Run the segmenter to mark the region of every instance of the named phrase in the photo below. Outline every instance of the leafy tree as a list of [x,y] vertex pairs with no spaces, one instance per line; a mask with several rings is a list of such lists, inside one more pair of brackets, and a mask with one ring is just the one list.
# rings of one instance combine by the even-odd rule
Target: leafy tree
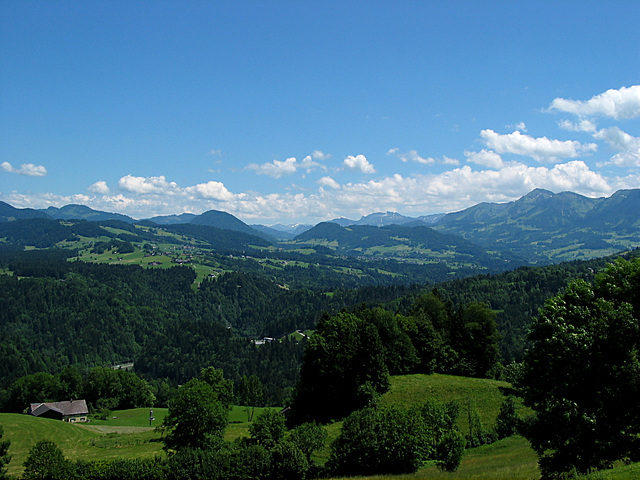
[[304,479],[306,473],[309,467],[307,459],[304,453],[299,449],[297,445],[288,441],[277,443],[271,452],[270,470],[269,478],[275,480],[293,480]]
[[285,431],[285,419],[283,415],[275,409],[266,409],[258,415],[253,423],[249,427],[249,431],[252,438],[259,444],[264,446],[269,449],[281,442],[284,437]]
[[233,383],[231,380],[224,378],[224,374],[223,370],[212,367],[201,368],[199,379],[205,382],[211,386],[214,392],[214,396],[225,408],[230,409],[233,401]]
[[61,390],[59,399],[78,399],[82,395],[83,383],[83,378],[82,376],[76,367],[68,365],[57,375],[60,381]]
[[376,397],[389,389],[390,382],[383,349],[378,331],[375,326],[352,314],[342,313],[334,317],[322,319],[316,331],[307,342],[298,384],[294,393],[293,412],[295,423],[299,424],[314,420],[324,422],[337,418],[341,418],[353,411],[372,404]]
[[637,317],[637,301],[640,288],[640,261],[628,262],[619,260],[598,277],[594,286],[580,280],[569,285],[565,292],[549,300],[532,326],[529,338],[534,344],[526,356],[521,386],[526,404],[535,410],[536,416],[525,425],[525,433],[538,454],[541,471],[546,478],[574,471],[584,473],[610,466],[614,460],[628,458],[638,461],[640,454],[640,380],[640,323]]
[[354,412],[345,419],[339,436],[332,445],[327,467],[333,475],[344,475],[391,474],[415,472],[426,458],[425,439],[421,417],[399,406],[386,406],[378,409],[368,408]]
[[515,398],[511,395],[510,395],[504,399],[501,405],[496,421],[496,432],[498,439],[501,439],[512,436],[517,434],[520,421],[517,414]]
[[465,449],[466,441],[462,433],[456,429],[452,429],[445,432],[439,440],[436,446],[435,457],[437,467],[444,471],[451,472],[456,471],[461,462]]
[[472,302],[462,308],[460,314],[460,320],[461,324],[459,329],[453,328],[454,337],[451,342],[451,346],[460,353],[463,361],[462,365],[458,367],[459,373],[482,378],[491,376],[498,364],[499,356],[499,335],[495,319],[496,314],[484,303]]
[[472,448],[494,442],[496,440],[495,433],[485,428],[482,422],[479,413],[473,404],[470,399],[467,404],[467,416],[469,432],[467,436],[467,447]]
[[61,386],[58,378],[51,374],[44,372],[41,372],[24,376],[18,379],[10,386],[8,398],[5,408],[7,411],[19,413],[25,411],[31,403],[57,401],[61,390]]
[[1,440],[4,435],[4,429],[0,424],[0,479],[7,479],[7,465],[10,461],[11,457],[8,453],[9,448],[12,442],[8,440]]
[[256,406],[260,406],[263,400],[264,394],[263,386],[259,378],[255,375],[247,376],[246,375],[241,378],[238,390],[238,404],[246,407],[248,421],[252,422]]
[[446,471],[455,471],[459,465],[467,442],[456,423],[461,408],[457,402],[443,403],[433,399],[428,399],[419,409],[419,414],[424,426],[424,445],[426,458],[434,459],[439,468]]
[[55,443],[49,440],[40,440],[30,450],[27,458],[23,464],[24,468],[23,478],[26,480],[65,480],[71,477],[73,465],[64,456],[62,452]]
[[96,408],[105,408],[110,410],[152,406],[155,400],[149,384],[134,373],[121,369],[117,370],[107,367],[94,367],[88,374],[84,384],[84,394],[87,401]]
[[168,414],[163,423],[172,430],[165,437],[165,448],[176,450],[187,448],[205,448],[212,445],[218,440],[222,440],[228,417],[228,409],[216,397],[213,387],[206,382],[194,378],[178,389],[176,396],[170,401]]
[[419,359],[409,336],[406,331],[402,329],[399,321],[399,317],[388,311],[378,307],[379,308],[361,310],[355,313],[358,317],[371,324],[377,328],[385,354],[385,361],[389,370],[390,374],[395,375],[405,374],[414,371]]
[[314,452],[323,447],[327,434],[324,428],[316,422],[308,422],[297,427],[292,430],[289,436],[289,440],[297,446],[305,455],[309,463],[311,463],[311,457]]

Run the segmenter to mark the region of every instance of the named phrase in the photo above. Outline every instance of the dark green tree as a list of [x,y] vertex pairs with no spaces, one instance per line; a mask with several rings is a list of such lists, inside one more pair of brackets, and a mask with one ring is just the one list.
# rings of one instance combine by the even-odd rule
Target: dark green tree
[[309,466],[307,459],[304,453],[300,450],[296,444],[288,441],[284,441],[276,445],[271,451],[271,458],[268,478],[275,480],[297,480],[304,479]]
[[23,464],[24,468],[23,478],[26,480],[66,480],[72,476],[73,466],[70,461],[65,458],[62,452],[53,441],[47,440],[40,440],[29,451],[28,457]]
[[525,358],[521,386],[526,404],[535,410],[536,416],[524,426],[525,433],[538,454],[542,475],[549,478],[572,472],[585,473],[610,466],[615,460],[628,458],[637,461],[640,456],[640,360],[640,323],[636,317],[638,293],[640,289],[640,259],[631,263],[620,260],[606,270],[593,287],[584,281],[575,281],[561,294],[549,300],[533,324],[529,338],[534,343]]
[[496,421],[496,434],[498,439],[501,439],[512,436],[517,434],[520,421],[516,409],[516,404],[515,399],[512,395],[508,395],[502,402]]
[[76,367],[68,365],[57,375],[60,381],[61,390],[59,400],[74,399],[78,399],[82,396],[83,378],[82,376]]
[[421,417],[406,409],[398,406],[385,406],[378,409],[368,408],[354,412],[345,419],[339,436],[332,445],[327,467],[332,475],[343,476],[381,474],[394,474],[415,472],[426,458],[424,427]]
[[214,392],[215,397],[225,408],[230,409],[234,399],[233,390],[233,383],[230,379],[226,379],[224,376],[223,370],[212,367],[201,368],[200,374],[198,378],[211,386]]
[[309,463],[311,463],[311,457],[315,451],[323,447],[327,434],[326,430],[322,426],[315,422],[308,422],[297,427],[292,430],[289,436],[289,440],[296,445],[305,455]]
[[308,341],[305,351],[299,381],[294,394],[293,409],[294,420],[296,424],[312,421],[326,422],[332,419],[344,417],[353,411],[371,404],[375,401],[376,397],[389,389],[390,382],[383,349],[378,331],[375,326],[351,314],[342,313],[334,317],[326,318],[319,322],[317,330]]
[[239,405],[244,406],[247,413],[248,421],[252,422],[256,406],[261,406],[263,401],[264,393],[263,386],[259,378],[255,375],[246,376],[246,375],[241,378],[239,386],[237,397]]
[[457,342],[452,341],[452,347],[458,351],[462,360],[460,373],[481,378],[492,376],[498,364],[499,356],[499,335],[495,319],[496,315],[485,303],[472,302],[462,308],[460,313],[462,326]]
[[255,440],[258,444],[263,446],[268,449],[272,448],[283,440],[286,428],[284,416],[277,409],[266,409],[260,413],[249,427],[249,431],[251,438]]
[[457,425],[457,419],[459,415],[460,407],[456,401],[445,403],[440,402],[434,399],[429,399],[418,408],[418,414],[423,423],[425,456],[435,461],[438,468],[447,471],[455,471],[460,464],[466,445],[466,440]]
[[198,379],[192,379],[178,389],[176,396],[170,401],[168,414],[164,421],[165,425],[171,429],[164,439],[166,449],[178,450],[186,448],[206,448],[212,446],[222,439],[228,419],[228,409],[218,400],[212,387],[208,383]]

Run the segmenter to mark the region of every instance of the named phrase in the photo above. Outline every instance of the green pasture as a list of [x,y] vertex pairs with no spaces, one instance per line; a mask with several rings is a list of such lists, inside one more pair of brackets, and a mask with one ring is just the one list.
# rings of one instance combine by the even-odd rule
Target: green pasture
[[[30,448],[40,440],[53,440],[68,459],[75,460],[81,459],[88,461],[107,460],[119,458],[140,458],[165,455],[161,438],[163,432],[154,430],[162,421],[169,411],[165,408],[153,408],[154,419],[149,427],[149,408],[135,409],[114,411],[106,420],[93,419],[87,423],[70,423],[57,420],[39,418],[23,414],[0,413],[0,424],[4,429],[4,438],[11,441],[9,453],[12,457],[8,467],[8,474],[15,476],[20,475],[23,470],[22,465],[28,455]],[[249,435],[249,425],[245,408],[234,405],[229,414],[229,424],[225,432],[225,440],[230,441]],[[254,418],[265,409],[256,407]]]
[[[106,420],[94,420],[85,424],[73,424],[21,414],[0,414],[0,424],[4,427],[5,439],[11,440],[9,474],[15,476],[19,475],[30,448],[39,440],[53,440],[68,459],[75,460],[107,460],[119,458],[140,458],[164,455],[161,430],[156,431],[154,427],[160,425],[167,412],[165,408],[154,408],[152,426],[149,426],[149,408],[114,411]],[[470,403],[479,414],[485,427],[492,427],[505,394],[509,392],[510,384],[493,380],[458,377],[436,374],[397,376],[391,378],[391,390],[381,398],[381,404],[399,404],[409,406],[423,403],[428,397],[443,401],[457,400],[461,406],[460,425],[464,432],[467,428],[464,408]],[[447,479],[539,479],[536,455],[525,438],[516,436],[488,445],[466,451],[459,469],[452,473],[442,472],[432,465],[426,465],[414,474],[382,477],[357,477],[362,479],[389,478],[397,480]],[[246,407],[234,406],[229,413],[229,423],[225,432],[225,440],[230,441],[249,435]],[[581,477],[585,480],[621,480],[640,478],[640,464],[620,465],[615,469]],[[339,436],[342,421],[325,426],[327,437],[325,447],[314,456],[315,462],[324,463],[329,457],[331,443]],[[254,418],[258,416],[265,408],[256,408]],[[528,413],[523,406],[518,410],[522,416]]]
[[[478,412],[484,426],[490,428],[494,427],[501,404],[510,391],[511,385],[502,381],[437,374],[429,375],[416,374],[416,375],[395,376],[391,378],[391,390],[381,397],[381,404],[399,404],[407,406],[423,404],[429,397],[443,402],[456,401],[460,404],[460,414],[458,422],[464,434],[468,433],[467,413],[469,405]],[[521,408],[520,415],[524,414],[526,410]]]
[[[503,480],[536,479],[540,476],[537,464],[537,456],[523,437],[511,437],[492,444],[472,449],[466,451],[459,468],[454,472],[444,472],[433,466],[425,466],[413,474],[359,477],[349,477],[350,479],[369,480],[380,480],[384,478],[399,480],[462,479],[490,479]],[[344,478],[335,480],[348,480]]]

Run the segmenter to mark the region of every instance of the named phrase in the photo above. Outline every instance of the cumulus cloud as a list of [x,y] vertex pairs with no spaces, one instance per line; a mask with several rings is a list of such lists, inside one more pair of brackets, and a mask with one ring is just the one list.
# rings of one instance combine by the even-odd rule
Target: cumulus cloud
[[617,127],[611,127],[599,131],[594,134],[594,138],[604,140],[610,147],[619,152],[612,157],[608,163],[618,166],[625,167],[640,167],[640,138],[631,136]]
[[572,122],[567,120],[563,120],[559,122],[559,127],[565,130],[580,132],[596,133],[597,128],[596,124],[589,120],[583,119],[578,122]]
[[314,151],[311,156],[315,159],[318,160],[326,160],[330,158],[332,156],[329,154],[327,154],[319,150],[314,150]]
[[326,169],[324,165],[314,160],[326,158],[328,157],[321,152],[316,150],[313,154],[305,157],[299,162],[295,157],[291,157],[283,161],[277,160],[262,164],[252,163],[245,168],[248,170],[254,170],[257,174],[270,176],[274,178],[279,178],[283,176],[295,174],[300,169],[306,170],[307,173],[316,168]]
[[546,137],[535,138],[517,131],[510,134],[499,134],[490,129],[481,130],[481,135],[486,145],[499,153],[511,153],[531,157],[538,161],[546,161],[553,162],[560,158],[574,158],[585,152],[596,151],[597,145],[592,143],[586,144],[582,144],[577,141],[570,141],[551,140]]
[[360,154],[356,156],[349,155],[343,160],[343,165],[348,169],[368,174],[372,174],[376,172],[374,167],[367,159],[364,155]]
[[428,165],[434,164],[437,161],[431,157],[425,158],[419,155],[416,150],[410,150],[404,153],[401,153],[398,148],[393,148],[388,151],[386,155],[394,155],[404,162],[413,162]]
[[613,118],[617,120],[640,117],[640,85],[636,85],[629,87],[622,87],[619,89],[610,89],[585,101],[570,100],[562,98],[555,98],[548,109],[555,110],[562,112],[571,113],[581,116],[604,116]]
[[464,153],[468,161],[473,163],[495,169],[498,169],[502,167],[504,163],[500,155],[490,150],[483,149],[479,152],[464,151]]
[[105,181],[100,181],[96,182],[88,188],[89,191],[93,193],[99,194],[106,195],[110,193],[110,190]]
[[28,176],[45,176],[47,172],[46,168],[43,166],[30,163],[23,164],[18,168],[13,167],[10,163],[5,161],[0,166],[4,171],[17,174]]
[[245,168],[249,170],[254,170],[257,174],[270,176],[274,178],[279,178],[285,175],[290,175],[296,172],[298,166],[296,158],[292,157],[283,161],[275,160],[273,162],[261,164],[252,163]]
[[208,182],[185,188],[185,192],[199,198],[206,199],[210,199],[227,202],[234,199],[235,197],[224,185],[223,183],[215,181],[210,181]]
[[164,176],[150,177],[137,177],[130,175],[126,175],[119,180],[119,189],[136,194],[151,194],[170,195],[178,192],[180,187],[174,182],[168,182]]
[[326,187],[328,187],[334,189],[338,189],[340,188],[340,184],[331,177],[330,176],[326,176],[321,178],[316,182],[321,186]]

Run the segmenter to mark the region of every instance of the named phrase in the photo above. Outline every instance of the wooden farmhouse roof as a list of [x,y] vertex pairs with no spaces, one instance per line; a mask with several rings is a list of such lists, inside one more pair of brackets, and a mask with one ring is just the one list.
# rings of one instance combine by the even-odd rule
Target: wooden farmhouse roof
[[52,411],[59,413],[64,417],[74,415],[86,415],[89,413],[85,400],[69,400],[69,401],[42,403],[32,403],[30,407],[30,413],[35,416],[41,416],[47,412]]

